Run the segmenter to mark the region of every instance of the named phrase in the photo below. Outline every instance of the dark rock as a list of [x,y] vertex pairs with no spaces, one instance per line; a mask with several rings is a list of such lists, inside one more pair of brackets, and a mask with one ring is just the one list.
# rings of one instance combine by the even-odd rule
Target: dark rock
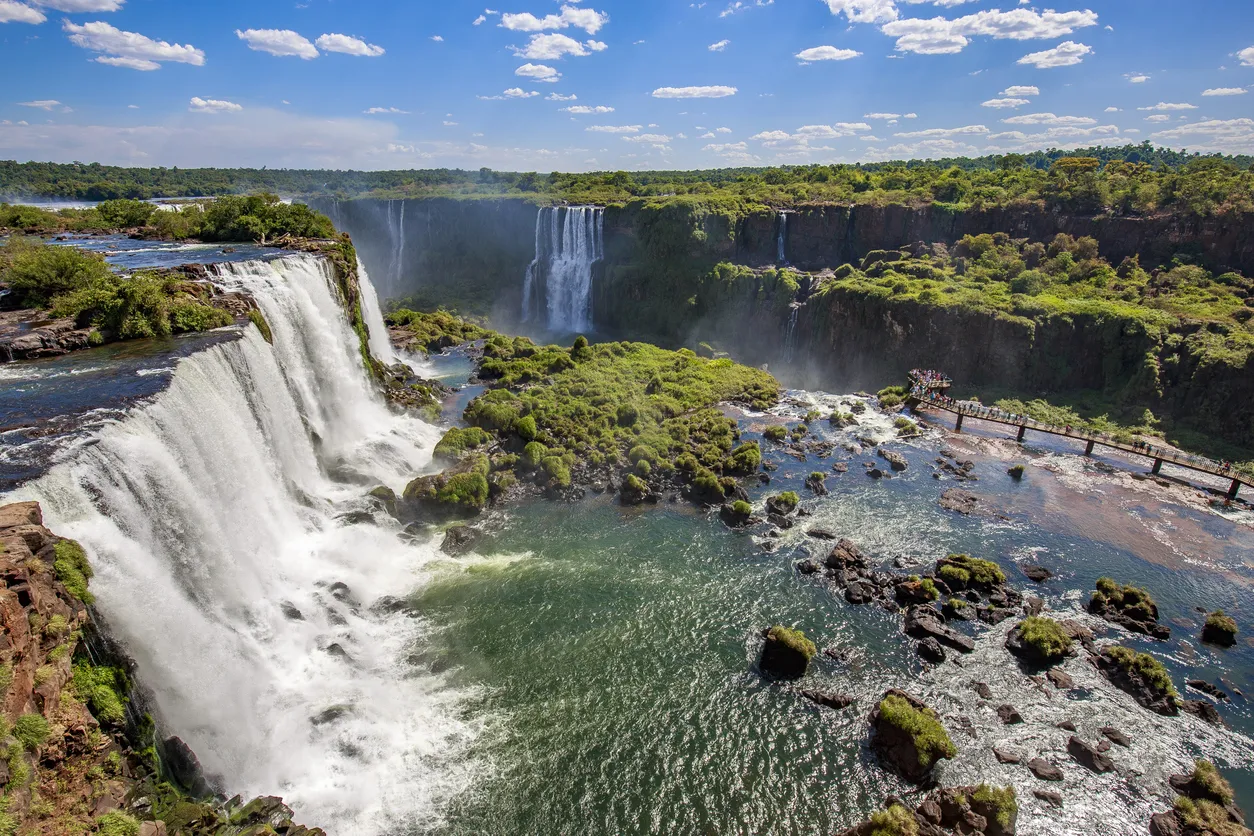
[[796,564],[796,568],[799,573],[803,575],[813,575],[821,572],[823,568],[822,564],[813,558],[809,558],[801,561]]
[[1069,740],[1067,746],[1068,751],[1073,759],[1090,770],[1097,773],[1104,773],[1114,771],[1114,765],[1110,758],[1095,747],[1081,740],[1073,735]]
[[1109,751],[1112,746],[1112,742],[1106,738],[1097,743],[1096,748],[1098,752],[1104,753]]
[[926,661],[939,664],[944,662],[946,658],[946,654],[944,649],[940,645],[935,638],[929,637],[918,643],[916,650],[918,656]]
[[1195,690],[1208,695],[1221,702],[1229,702],[1230,698],[1224,691],[1211,683],[1201,680],[1188,680],[1185,685],[1190,689]]
[[1060,794],[1055,792],[1037,789],[1033,791],[1033,795],[1037,798],[1047,803],[1056,808],[1063,808],[1063,798]]
[[1180,709],[1186,713],[1191,714],[1213,725],[1222,727],[1226,725],[1218,711],[1212,703],[1198,700],[1185,700],[1180,703]]
[[1012,617],[1016,614],[1014,610],[1006,607],[981,606],[976,608],[979,620],[990,625],[995,626]]
[[969,492],[956,488],[950,488],[942,494],[939,501],[942,508],[965,515],[971,515],[979,511],[980,498]]
[[327,589],[333,597],[342,603],[348,604],[356,607],[357,603],[353,596],[350,588],[342,582],[335,582]]
[[[909,731],[899,728],[884,717],[878,703],[869,718],[873,733],[872,745],[882,760],[907,780],[917,784],[923,782],[935,764],[935,760],[930,760],[918,750],[914,735]],[[906,701],[917,711],[935,715],[924,703],[912,696],[896,689],[890,689],[883,697],[895,696]]]
[[842,710],[850,706],[854,701],[853,697],[836,693],[813,690],[800,690],[799,692],[802,697],[821,706],[837,710]]
[[805,487],[818,496],[824,496],[828,494],[828,490],[826,486],[823,474],[817,472],[808,476],[805,481]]
[[1113,727],[1107,726],[1101,728],[1099,731],[1112,742],[1123,747],[1130,747],[1131,741],[1124,733]]
[[765,640],[761,653],[759,666],[764,674],[780,679],[798,679],[804,676],[815,650],[814,646],[800,632],[779,627],[773,627],[765,631]]
[[1021,763],[1022,759],[1021,755],[1015,752],[994,747],[993,750],[995,756],[999,763],[1006,764],[1017,764]]
[[1062,721],[1056,724],[1056,727],[1065,730],[1072,732],[1077,731],[1077,726],[1073,721],[1067,720],[1066,721]]
[[976,609],[967,602],[960,598],[951,598],[946,600],[942,607],[942,611],[944,616],[947,621],[969,621],[974,620],[977,616]]
[[1105,652],[1092,658],[1098,668],[1112,684],[1131,695],[1143,707],[1165,716],[1176,716],[1180,709],[1179,699],[1173,693],[1167,690],[1135,668],[1119,663],[1111,654],[1109,647]]
[[353,659],[349,653],[338,643],[332,643],[326,648],[326,652],[333,657],[341,659],[351,663]]
[[1006,725],[1013,725],[1023,723],[1023,719],[1019,712],[1012,706],[1008,704],[1003,704],[997,708],[997,714],[1002,723]]
[[807,533],[808,536],[816,539],[825,540],[837,540],[837,535],[829,530],[820,528],[812,528]]
[[166,739],[162,746],[163,754],[162,763],[176,783],[196,798],[209,794],[210,788],[205,778],[198,758],[186,743],[179,736]]
[[930,606],[912,606],[907,610],[903,629],[910,636],[920,639],[932,638],[944,645],[963,653],[972,653],[976,646],[973,640],[954,631],[942,623],[940,613]]
[[1156,813],[1151,818],[1149,828],[1150,836],[1183,836],[1184,831],[1178,816],[1173,810],[1165,813]]
[[1020,569],[1026,577],[1030,580],[1037,583],[1042,583],[1052,578],[1054,574],[1049,570],[1040,566],[1025,566]]
[[790,529],[795,525],[795,521],[789,518],[776,513],[769,513],[767,519],[772,525],[785,530]]
[[1029,770],[1040,780],[1057,782],[1063,780],[1063,773],[1058,767],[1040,758],[1036,758],[1029,761],[1026,765]]
[[878,589],[870,584],[862,582],[853,582],[848,585],[845,590],[845,597],[848,602],[855,605],[862,605],[870,603],[875,600]]
[[908,461],[903,455],[897,452],[885,450],[881,447],[878,452],[881,457],[888,461],[893,471],[905,471],[908,467]]
[[986,683],[980,682],[976,682],[972,686],[978,695],[985,700],[990,700],[994,697],[990,687]]
[[311,724],[315,726],[320,726],[333,723],[342,718],[351,714],[353,710],[352,705],[335,705],[324,710],[310,719]]
[[773,516],[777,515],[782,517],[786,517],[794,512],[797,506],[787,501],[782,494],[776,496],[768,497],[765,502],[765,506],[769,514]]
[[1075,683],[1071,676],[1060,669],[1056,668],[1051,668],[1045,675],[1054,686],[1060,690],[1069,690],[1075,687]]
[[477,529],[463,525],[457,525],[449,528],[446,532],[441,548],[448,555],[459,555],[467,552],[474,548],[481,536],[481,532]]
[[300,610],[294,605],[286,601],[281,603],[280,607],[283,614],[287,619],[295,621],[303,621],[304,617]]

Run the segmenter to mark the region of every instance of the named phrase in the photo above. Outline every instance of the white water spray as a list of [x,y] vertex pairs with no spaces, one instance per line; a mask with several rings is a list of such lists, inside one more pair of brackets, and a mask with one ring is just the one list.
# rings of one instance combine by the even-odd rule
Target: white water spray
[[788,264],[786,252],[786,248],[788,221],[788,214],[781,211],[778,215],[777,256],[777,262],[780,266],[784,266]]
[[537,214],[535,258],[528,268],[524,281],[522,318],[526,322],[536,315],[540,293],[536,283],[543,278],[543,307],[547,314],[546,327],[553,332],[583,332],[592,328],[591,291],[594,265],[603,259],[603,232],[604,210],[599,207],[545,207]]
[[430,543],[407,545],[397,538],[399,524],[378,512],[376,524],[339,516],[368,508],[361,493],[380,481],[397,488],[427,465],[439,431],[423,422],[391,414],[366,380],[353,333],[335,296],[329,266],[314,256],[218,266],[218,282],[253,294],[274,332],[273,348],[254,330],[181,361],[166,391],[100,432],[98,438],[12,497],[42,501],[48,526],[85,544],[97,574],[91,585],[111,633],[137,661],[140,679],[153,690],[161,725],[193,747],[209,777],[229,795],[282,794],[304,820],[333,834],[379,834],[426,828],[436,823],[442,801],[472,780],[461,754],[475,734],[457,711],[463,695],[400,660],[425,644],[422,620],[370,609],[383,595],[404,596],[423,584],[436,551]]

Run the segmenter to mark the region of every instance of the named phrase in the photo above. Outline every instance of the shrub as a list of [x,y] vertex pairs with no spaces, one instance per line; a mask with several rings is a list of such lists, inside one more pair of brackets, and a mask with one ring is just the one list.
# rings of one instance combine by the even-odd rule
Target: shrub
[[1243,827],[1231,821],[1227,811],[1221,806],[1207,799],[1195,800],[1180,795],[1176,800],[1174,809],[1183,824],[1188,828],[1187,832],[1209,834],[1213,836],[1245,836],[1250,832]]
[[95,666],[86,661],[76,661],[73,666],[71,685],[78,698],[88,705],[93,714],[98,720],[115,725],[121,725],[125,720],[126,695],[129,689],[129,682],[125,674],[121,669],[104,666]]
[[870,830],[869,836],[918,836],[918,825],[914,814],[899,804],[895,804],[885,810],[874,813],[869,820]]
[[455,461],[468,451],[491,442],[491,437],[482,429],[478,427],[454,428],[447,431],[433,451],[433,457]]
[[514,427],[515,433],[525,442],[531,442],[535,440],[537,433],[537,426],[535,418],[529,415],[521,418],[516,421]]
[[910,736],[918,753],[919,767],[929,770],[938,759],[955,757],[957,750],[954,744],[932,710],[928,709],[917,710],[908,700],[894,694],[888,694],[879,705],[881,719]]
[[995,562],[974,558],[966,554],[950,554],[944,559],[938,562],[943,578],[945,566],[951,566],[963,570],[969,574],[970,582],[982,586],[993,586],[1005,583],[1006,579],[1004,573]]
[[900,405],[903,403],[908,393],[908,388],[901,386],[891,386],[880,390],[877,395],[881,408],[890,409]]
[[817,647],[812,641],[808,639],[802,631],[777,625],[768,630],[767,640],[776,641],[804,656],[808,662],[817,654]]
[[946,564],[941,566],[938,573],[942,579],[952,588],[957,589],[963,589],[968,585],[971,579],[971,575],[967,570],[955,565]]
[[585,336],[579,334],[574,341],[571,352],[571,358],[576,361],[583,361],[592,358],[592,352],[589,346],[589,342]]
[[1060,659],[1070,652],[1074,641],[1055,620],[1038,616],[1029,616],[1018,626],[1024,642],[1035,649],[1044,660]]
[[81,291],[111,276],[111,272],[103,256],[69,246],[52,246],[35,243],[22,239],[14,239],[6,244],[0,254],[0,264],[8,264],[7,268],[0,272],[0,278],[8,283],[20,305],[39,308],[46,307],[56,297]]
[[185,301],[172,303],[169,309],[170,326],[172,333],[196,333],[227,326],[233,322],[231,315],[226,311],[202,303]]
[[248,315],[248,319],[258,330],[267,343],[273,344],[273,333],[268,322],[260,310],[254,309],[250,309]]
[[989,817],[994,819],[1001,828],[1008,829],[1015,820],[1018,812],[1016,793],[1013,787],[995,788],[982,783],[971,796],[971,801],[983,807],[993,814]]
[[438,491],[436,497],[438,501],[442,503],[480,509],[486,505],[489,495],[489,487],[485,473],[478,472],[466,472],[452,475]]
[[114,228],[129,228],[146,226],[157,209],[155,205],[140,200],[128,199],[105,200],[97,206],[96,210],[101,220],[106,226]]
[[782,513],[787,514],[794,510],[800,501],[800,496],[795,492],[789,490],[778,495],[771,500],[771,505]]
[[763,437],[769,440],[780,442],[784,440],[788,434],[786,427],[782,425],[773,425],[766,428],[763,432]]
[[1202,634],[1203,641],[1230,646],[1235,643],[1237,628],[1235,620],[1226,614],[1221,609],[1212,613],[1207,617]]
[[894,421],[894,426],[897,430],[899,436],[912,435],[918,431],[918,427],[916,423],[904,417],[899,416]]
[[1220,773],[1212,762],[1199,758],[1195,763],[1195,767],[1190,782],[1203,794],[1219,804],[1227,805],[1232,803],[1234,799],[1234,793],[1230,784]]
[[119,811],[112,811],[101,816],[96,822],[97,832],[101,836],[138,836],[140,824],[135,818]]
[[939,597],[939,591],[932,579],[928,578],[924,578],[919,581],[920,589],[924,592],[929,601],[936,601]]
[[652,471],[652,467],[647,459],[641,459],[636,464],[636,472],[642,477],[648,478]]
[[32,751],[36,750],[45,743],[50,733],[49,723],[41,714],[29,713],[22,716],[13,724],[12,734],[25,749]]
[[1136,652],[1123,646],[1113,646],[1105,649],[1103,653],[1120,667],[1129,673],[1140,677],[1157,693],[1174,697],[1179,696],[1164,665],[1149,654]]
[[1017,480],[1022,478],[1025,473],[1025,466],[1022,464],[1017,464],[1008,469],[1008,474],[1013,478]]
[[735,515],[739,517],[748,517],[752,515],[752,506],[747,502],[743,500],[738,500],[733,503],[732,510]]
[[546,474],[559,486],[565,488],[570,487],[572,483],[572,477],[568,466],[560,457],[550,456],[543,459],[542,466]]
[[544,459],[548,456],[548,449],[542,444],[538,442],[532,441],[525,446],[521,458],[522,463],[528,467],[533,469],[539,467]]
[[653,464],[657,459],[657,452],[647,445],[635,445],[628,453],[628,460],[633,464],[637,464],[641,461],[646,461]]
[[85,552],[80,544],[72,540],[61,540],[54,546],[54,571],[58,579],[70,594],[87,605],[95,600],[88,590],[88,583],[93,573]]
[[762,462],[761,450],[757,442],[751,441],[734,448],[723,466],[726,472],[748,475],[756,472]]

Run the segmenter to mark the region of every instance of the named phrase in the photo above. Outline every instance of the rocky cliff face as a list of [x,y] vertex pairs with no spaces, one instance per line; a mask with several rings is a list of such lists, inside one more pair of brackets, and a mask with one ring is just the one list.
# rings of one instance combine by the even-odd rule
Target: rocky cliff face
[[[0,742],[4,757],[0,762],[0,833],[50,836],[94,832],[147,836],[324,835],[292,823],[292,811],[274,797],[249,802],[208,798],[194,755],[175,737],[161,743],[141,705],[124,659],[114,658],[118,668],[105,661],[107,642],[99,636],[89,612],[87,584],[92,570],[80,546],[46,529],[38,503],[29,502],[0,506]],[[96,636],[91,653],[84,636]]]

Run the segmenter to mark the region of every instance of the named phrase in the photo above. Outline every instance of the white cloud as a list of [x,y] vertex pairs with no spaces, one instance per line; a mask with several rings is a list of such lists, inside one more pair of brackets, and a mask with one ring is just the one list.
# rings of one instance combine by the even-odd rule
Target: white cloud
[[699,138],[704,139],[714,139],[718,137],[714,132],[710,131],[700,135]]
[[641,129],[641,125],[622,126],[594,125],[585,128],[586,131],[593,132],[615,134],[631,134],[638,133]]
[[1083,57],[1093,52],[1091,47],[1071,41],[1065,41],[1054,48],[1026,55],[1019,59],[1017,63],[1023,65],[1030,65],[1043,69],[1077,65],[1083,61]]
[[511,88],[504,91],[501,95],[489,96],[477,96],[478,99],[487,101],[511,99],[523,99],[535,97],[541,95],[535,91],[524,91],[520,88]]
[[205,99],[198,97],[191,97],[190,102],[189,111],[200,113],[217,113],[238,112],[244,110],[241,105],[226,100]]
[[716,133],[721,134],[725,134],[732,133],[732,129],[725,127],[720,127],[716,129]]
[[443,122],[443,126],[448,127],[458,126],[459,124],[458,122],[445,120]]
[[569,5],[561,6],[560,14],[549,14],[541,19],[530,13],[513,14],[509,13],[502,15],[501,27],[515,31],[536,32],[547,30],[565,29],[571,27],[582,29],[590,35],[594,35],[610,20],[607,14]]
[[[773,5],[774,0],[733,0],[719,15],[720,18],[727,17],[746,10],[757,7],[763,7]],[[698,8],[706,4],[701,3]]]
[[528,63],[521,66],[515,70],[515,75],[521,77],[529,78],[535,81],[552,83],[558,81],[561,77],[561,73],[554,68],[546,65]]
[[712,52],[722,52],[731,44],[730,40],[724,39],[708,46],[708,50]]
[[406,114],[409,112],[395,107],[372,107],[363,112],[368,115],[389,114]]
[[864,114],[863,119],[885,120],[893,120],[901,118],[900,114],[892,113],[882,113],[878,112],[876,113],[872,113]]
[[1145,83],[1150,80],[1150,76],[1139,73],[1127,73],[1123,75],[1130,83],[1137,84]]
[[1008,97],[1036,96],[1040,94],[1039,88],[1035,86],[1010,86],[998,95]]
[[1087,117],[1065,116],[1058,116],[1052,113],[1036,113],[1016,116],[1002,120],[1005,124],[1028,125],[1073,126],[1095,125],[1097,120]]
[[1245,95],[1248,91],[1244,88],[1211,88],[1204,91],[1201,95],[1208,97]]
[[[345,35],[332,33],[320,36],[316,42],[317,47],[325,51],[347,54],[362,57],[381,57],[385,52],[384,48],[366,42],[360,39]],[[443,40],[438,35],[432,40]],[[308,57],[302,54],[301,57]]]
[[638,134],[640,135],[622,136],[621,139],[629,142],[659,144],[669,143],[672,139],[670,136],[657,134]]
[[33,0],[35,5],[68,13],[111,12],[119,11],[124,4],[126,0]]
[[1185,143],[1194,150],[1213,151],[1224,151],[1230,153],[1249,153],[1254,151],[1254,118],[1238,118],[1230,120],[1211,120],[1183,125],[1153,133],[1150,138],[1163,143],[1167,141]]
[[982,103],[982,107],[995,108],[1016,108],[1023,105],[1030,104],[1030,100],[1019,98],[999,98],[986,101]]
[[429,38],[434,42],[444,42],[444,38],[440,35],[434,35]]
[[1111,113],[1117,112],[1121,112],[1121,109],[1113,106],[1105,108],[1104,112]]
[[1171,117],[1166,114],[1157,114],[1146,117],[1146,121],[1153,122],[1165,122],[1170,121]]
[[293,30],[261,29],[262,30],[250,29],[245,31],[235,30],[236,35],[247,43],[250,49],[282,57],[299,57],[306,60],[317,58],[320,54],[312,42]]
[[972,125],[948,129],[937,128],[911,132],[895,133],[894,136],[900,138],[925,138],[988,134],[990,129],[983,125]]
[[578,98],[576,94],[565,95],[554,92],[544,98],[548,101],[554,101],[559,102],[574,101]]
[[34,101],[22,102],[16,103],[21,106],[50,111],[59,106],[61,106],[61,102],[54,100],[36,100]]
[[487,17],[484,15],[479,15],[472,23],[473,26],[478,26],[487,21]]
[[14,0],[0,0],[0,23],[7,23],[14,22],[32,24],[42,24],[47,20],[46,16],[36,9]]
[[565,35],[556,34],[538,34],[531,37],[526,47],[522,48],[512,47],[513,51],[518,57],[536,60],[558,60],[567,55],[583,57],[607,49],[606,44],[593,40],[582,43]]
[[825,0],[833,16],[843,12],[851,23],[884,23],[896,20],[898,15],[894,0]]
[[1069,34],[1081,28],[1097,25],[1097,14],[1091,11],[1056,12],[1049,9],[1039,13],[1029,9],[1020,8],[1007,11],[987,10],[954,19],[936,17],[929,19],[896,19],[882,24],[881,31],[885,34],[897,38],[896,51],[924,54],[945,54],[961,52],[975,36],[1014,40],[1047,39]]
[[862,53],[851,49],[841,49],[831,46],[819,46],[803,50],[794,56],[802,62],[807,63],[822,61],[839,61],[848,60],[862,55]]
[[746,152],[748,149],[746,142],[737,142],[739,143],[721,144],[710,144],[703,147],[702,151],[710,151],[721,154],[730,151],[735,151]]
[[562,111],[577,115],[604,114],[614,112],[615,108],[607,106],[571,106],[559,109]]
[[1175,103],[1159,102],[1158,104],[1146,107],[1139,107],[1138,110],[1143,111],[1179,111],[1197,109],[1197,106],[1187,103]]
[[915,113],[906,113],[903,118],[909,119],[913,119],[917,118],[917,114]]
[[686,98],[720,98],[733,96],[738,92],[738,88],[727,86],[693,86],[689,87],[666,87],[655,89],[651,95],[655,98],[681,99]]
[[1241,51],[1237,55],[1243,66],[1254,66],[1254,45]]
[[163,41],[157,41],[137,33],[123,31],[101,21],[78,25],[65,20],[63,27],[74,45],[93,51],[103,53],[96,62],[143,70],[155,70],[160,68],[159,62],[174,62],[202,66],[206,60],[204,52],[190,45],[171,44]]

